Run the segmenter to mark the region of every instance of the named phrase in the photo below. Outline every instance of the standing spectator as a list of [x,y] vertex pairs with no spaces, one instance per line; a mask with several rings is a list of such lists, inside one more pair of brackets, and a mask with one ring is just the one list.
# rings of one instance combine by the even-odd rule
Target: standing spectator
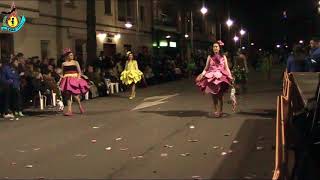
[[310,48],[311,48],[310,52],[309,71],[316,72],[320,72],[320,40],[317,38],[313,38],[310,42]]
[[[2,73],[0,73],[0,107],[1,107],[0,111],[1,115],[2,113],[4,118],[14,118],[13,114],[10,114],[9,111],[9,106],[10,94],[10,90],[8,85],[2,78]],[[2,72],[2,63],[0,63],[0,72]]]
[[293,48],[293,53],[288,57],[287,64],[287,71],[288,73],[293,72],[304,72],[308,71],[308,67],[306,57],[307,59],[307,56],[302,46],[298,44],[296,44]]
[[16,116],[20,116],[22,117],[24,116],[22,112],[22,102],[20,88],[20,76],[18,72],[18,64],[19,66],[18,58],[14,57],[9,65],[4,65],[2,72],[1,78],[6,82],[9,84],[11,97],[12,99],[12,105],[11,103],[12,108],[11,108],[15,113]]

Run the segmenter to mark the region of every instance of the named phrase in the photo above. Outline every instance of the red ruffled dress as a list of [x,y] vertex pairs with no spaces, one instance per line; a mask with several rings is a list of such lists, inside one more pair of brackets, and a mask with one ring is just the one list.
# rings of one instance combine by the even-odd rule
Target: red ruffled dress
[[231,77],[231,75],[228,71],[225,66],[225,59],[223,56],[216,54],[218,55],[210,56],[208,57],[208,61],[205,73],[204,72],[203,78],[197,81],[196,80],[196,84],[200,89],[200,90],[208,94],[218,94],[226,92],[232,81],[230,77]]
[[60,87],[62,92],[69,92],[74,95],[78,95],[87,93],[89,91],[89,87],[88,83],[85,79],[81,78],[78,78],[79,74],[77,70],[77,66],[73,65],[69,65],[71,66],[64,66],[63,69],[64,75],[60,83]]

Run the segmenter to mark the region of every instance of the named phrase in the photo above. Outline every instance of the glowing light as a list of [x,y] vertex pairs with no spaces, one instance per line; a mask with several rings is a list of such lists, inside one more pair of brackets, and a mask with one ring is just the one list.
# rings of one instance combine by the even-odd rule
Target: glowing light
[[119,33],[114,36],[115,40],[119,40],[121,38],[121,34]]
[[169,45],[171,47],[177,47],[177,43],[175,42],[170,42]]
[[185,34],[185,38],[188,38],[190,36],[187,34]]
[[106,40],[107,34],[105,33],[99,33],[97,36],[101,42],[104,42],[105,38]]
[[226,22],[227,26],[230,27],[232,26],[234,22],[232,21],[234,20],[228,19]]
[[236,42],[240,39],[239,38],[238,36],[234,36],[233,40]]
[[168,46],[168,42],[166,41],[160,41],[160,45],[159,43],[160,47],[167,47]]
[[251,46],[254,46],[256,44],[252,43],[251,42]]
[[126,21],[125,27],[128,28],[132,28],[133,25],[131,24],[133,23],[127,22]]
[[200,11],[201,11],[201,12],[204,16],[208,11],[208,9],[207,8],[203,6]]
[[300,40],[299,43],[302,44],[305,42],[302,40]]
[[240,35],[242,36],[246,34],[246,31],[242,29],[240,31]]
[[275,46],[278,48],[280,48],[282,46],[278,44],[278,45]]
[[172,37],[169,35],[167,35],[166,38],[169,39]]

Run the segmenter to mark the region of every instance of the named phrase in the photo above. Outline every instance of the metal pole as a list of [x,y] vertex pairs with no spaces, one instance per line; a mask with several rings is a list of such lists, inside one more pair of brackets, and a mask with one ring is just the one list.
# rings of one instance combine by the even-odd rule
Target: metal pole
[[219,27],[219,32],[220,40],[222,40],[222,24],[220,22]]
[[138,46],[137,49],[138,50],[139,45],[138,41],[139,43],[139,39],[138,35],[139,37],[140,26],[139,11],[139,0],[136,0],[136,16],[137,20],[136,35],[136,45]]
[[193,53],[194,48],[194,44],[193,39],[194,39],[193,24],[193,14],[191,9],[191,52]]

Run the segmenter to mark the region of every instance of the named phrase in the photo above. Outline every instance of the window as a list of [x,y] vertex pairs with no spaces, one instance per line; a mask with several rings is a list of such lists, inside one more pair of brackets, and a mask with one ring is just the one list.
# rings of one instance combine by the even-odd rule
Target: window
[[133,9],[131,9],[135,6],[134,5],[132,0],[118,0],[118,20],[121,21],[132,21],[133,17]]
[[144,7],[142,6],[140,6],[140,20],[143,24],[144,20]]
[[113,14],[111,12],[111,0],[104,0],[105,12],[105,14],[109,15]]
[[74,0],[64,0],[64,4],[67,8],[68,7],[74,8],[75,7],[75,3]]
[[49,45],[50,41],[46,40],[41,40],[41,58],[43,59],[48,58],[49,54]]
[[126,19],[126,0],[118,0],[118,20],[121,21],[125,21]]

